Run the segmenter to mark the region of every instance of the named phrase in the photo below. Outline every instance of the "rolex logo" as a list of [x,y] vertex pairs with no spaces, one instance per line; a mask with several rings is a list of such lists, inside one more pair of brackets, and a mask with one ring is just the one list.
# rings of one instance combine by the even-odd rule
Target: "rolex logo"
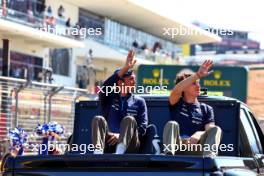
[[214,78],[216,79],[220,79],[222,74],[221,71],[215,71],[214,74]]
[[160,75],[160,70],[159,69],[155,69],[152,71],[153,77],[158,78]]

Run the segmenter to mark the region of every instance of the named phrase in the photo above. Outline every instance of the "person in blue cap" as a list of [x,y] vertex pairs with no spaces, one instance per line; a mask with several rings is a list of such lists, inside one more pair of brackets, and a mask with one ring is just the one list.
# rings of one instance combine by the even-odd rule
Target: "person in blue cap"
[[99,98],[101,103],[102,111],[102,116],[95,116],[92,121],[92,141],[94,146],[100,146],[100,149],[96,149],[93,154],[114,153],[118,154],[131,153],[138,153],[140,146],[140,142],[145,134],[148,123],[147,107],[144,99],[138,96],[133,94],[135,86],[135,75],[132,69],[136,63],[134,56],[135,52],[131,51],[128,54],[125,65],[120,69],[116,70],[113,75],[108,78],[104,83],[100,90],[99,94]]

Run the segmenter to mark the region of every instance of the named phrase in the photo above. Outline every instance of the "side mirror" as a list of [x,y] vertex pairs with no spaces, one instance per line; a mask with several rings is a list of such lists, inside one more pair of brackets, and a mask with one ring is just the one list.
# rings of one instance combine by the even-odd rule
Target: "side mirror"
[[[264,159],[264,155],[262,154],[256,154],[254,157],[258,163],[259,167],[260,168],[264,168]],[[262,173],[264,170],[264,169],[263,169]]]

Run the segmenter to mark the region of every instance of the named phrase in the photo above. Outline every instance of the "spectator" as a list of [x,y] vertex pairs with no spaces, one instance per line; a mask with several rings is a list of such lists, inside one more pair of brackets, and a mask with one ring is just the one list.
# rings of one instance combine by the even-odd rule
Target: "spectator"
[[7,14],[7,4],[6,0],[3,0],[2,3],[2,16],[4,16],[4,18]]
[[64,18],[64,14],[65,10],[63,6],[61,4],[58,10],[58,15],[60,18]]
[[73,34],[75,38],[80,38],[81,33],[80,32],[81,27],[79,23],[77,22],[73,28],[74,29],[76,29],[74,30],[78,32],[76,33],[71,33]]
[[[46,15],[45,21],[45,25],[43,26],[51,26],[49,27],[54,28],[56,24],[56,20],[54,16],[49,17],[47,16]],[[48,31],[52,33],[54,33],[50,31],[50,30]]]
[[162,48],[161,44],[159,43],[161,42],[155,42],[155,43],[152,50],[153,52],[154,53],[159,52]]
[[141,46],[140,50],[141,48],[144,52],[145,49],[147,49],[147,44],[145,43]]
[[175,51],[172,51],[171,54],[171,58],[174,59],[176,58],[177,60]]
[[71,27],[71,21],[70,23],[71,19],[72,18],[68,18],[68,20],[67,20],[65,25],[67,26],[65,27]]
[[48,6],[47,10],[46,14],[47,12],[46,16],[50,18],[51,17],[53,16],[52,11],[52,10],[51,6]]
[[137,41],[135,40],[132,44],[132,45],[136,50],[138,47],[139,46]]
[[28,21],[32,23],[36,22],[35,21],[32,9],[32,6],[30,5],[27,12],[28,17]]
[[68,18],[65,24],[66,28],[66,35],[71,36],[71,31],[70,26],[71,28],[71,21],[70,23],[71,19],[72,18]]
[[53,27],[55,27],[56,23],[56,20],[54,16],[52,16],[49,21],[49,24]]
[[144,43],[140,48],[145,56],[148,57],[149,53],[149,48],[148,48],[146,43]]
[[44,26],[49,25],[51,25],[51,17],[53,17],[52,9],[51,6],[48,6],[47,11],[46,10],[45,14],[46,12],[44,22]]

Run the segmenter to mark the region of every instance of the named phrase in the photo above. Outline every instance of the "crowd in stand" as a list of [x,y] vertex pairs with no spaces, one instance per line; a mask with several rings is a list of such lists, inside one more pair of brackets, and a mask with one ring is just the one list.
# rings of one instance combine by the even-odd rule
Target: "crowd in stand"
[[163,59],[163,61],[165,61],[164,59],[170,60],[172,59],[177,61],[179,58],[176,57],[176,53],[174,51],[170,52],[164,49],[161,43],[159,42],[158,41],[153,44],[153,47],[149,47],[146,43],[143,43],[141,46],[136,40],[132,43],[132,47],[136,52],[138,54],[144,55],[144,57],[149,57],[148,59],[150,60],[157,61],[157,57],[158,59],[159,57]]
[[[70,28],[74,28],[75,29],[80,30],[81,28],[78,22],[73,26],[71,22],[71,18],[70,17],[66,17],[65,13],[65,9],[61,4],[57,11],[57,18],[54,17],[53,11],[51,6],[48,6],[48,7],[44,14],[44,20],[43,27],[45,27],[49,26],[53,28],[55,28],[57,24],[58,25],[65,27],[66,27],[65,35],[69,35],[70,36],[69,32]],[[74,36],[78,38],[80,36],[78,35]]]
[[48,25],[55,26],[57,24],[64,25],[69,27],[71,26],[70,22],[70,18],[69,17],[66,21],[65,12],[65,10],[63,6],[61,4],[57,11],[57,16],[58,18],[56,19],[53,14],[53,11],[51,6],[48,6],[47,10],[45,11],[44,22],[44,23]]
[[55,15],[51,6],[47,6],[46,4],[46,0],[0,0],[1,2],[1,6],[2,12],[0,16],[5,17],[9,15],[13,17],[14,18],[20,19],[26,22],[33,24],[37,27],[48,27],[46,26],[54,27],[58,25],[64,26],[68,28],[73,27],[80,28],[79,24],[77,23],[76,22],[75,26],[72,26],[70,17],[66,17],[65,12],[65,8],[61,4],[57,10],[57,14]]
[[[17,18],[24,18],[23,20],[33,24],[41,28],[47,29],[47,27],[56,28],[54,27],[61,26],[65,27],[65,34],[68,35],[70,30],[74,29],[78,29],[78,34],[73,37],[79,38],[81,34],[80,28],[84,27],[88,27],[83,24],[79,23],[78,22],[74,25],[72,25],[71,18],[66,16],[66,11],[63,5],[60,5],[54,14],[54,8],[49,5],[46,5],[46,0],[0,0],[2,3],[2,16],[9,14],[9,11],[3,9],[11,9],[11,11],[16,12],[10,14],[11,15]],[[175,52],[165,50],[166,47],[162,46],[162,43],[158,41],[155,42],[151,48],[149,43],[144,42],[135,40],[132,44],[132,46],[136,53],[144,55],[147,59],[155,61],[159,58],[162,58],[162,61],[164,61],[164,58],[168,60],[172,59],[177,60]],[[93,23],[89,23],[90,26]]]
[[44,15],[43,14],[45,10],[45,0],[6,0],[2,0],[2,14],[0,15],[4,16],[11,15],[15,17],[20,18],[22,19],[27,17],[29,22],[33,22],[32,23],[36,22],[36,18],[39,18]]

